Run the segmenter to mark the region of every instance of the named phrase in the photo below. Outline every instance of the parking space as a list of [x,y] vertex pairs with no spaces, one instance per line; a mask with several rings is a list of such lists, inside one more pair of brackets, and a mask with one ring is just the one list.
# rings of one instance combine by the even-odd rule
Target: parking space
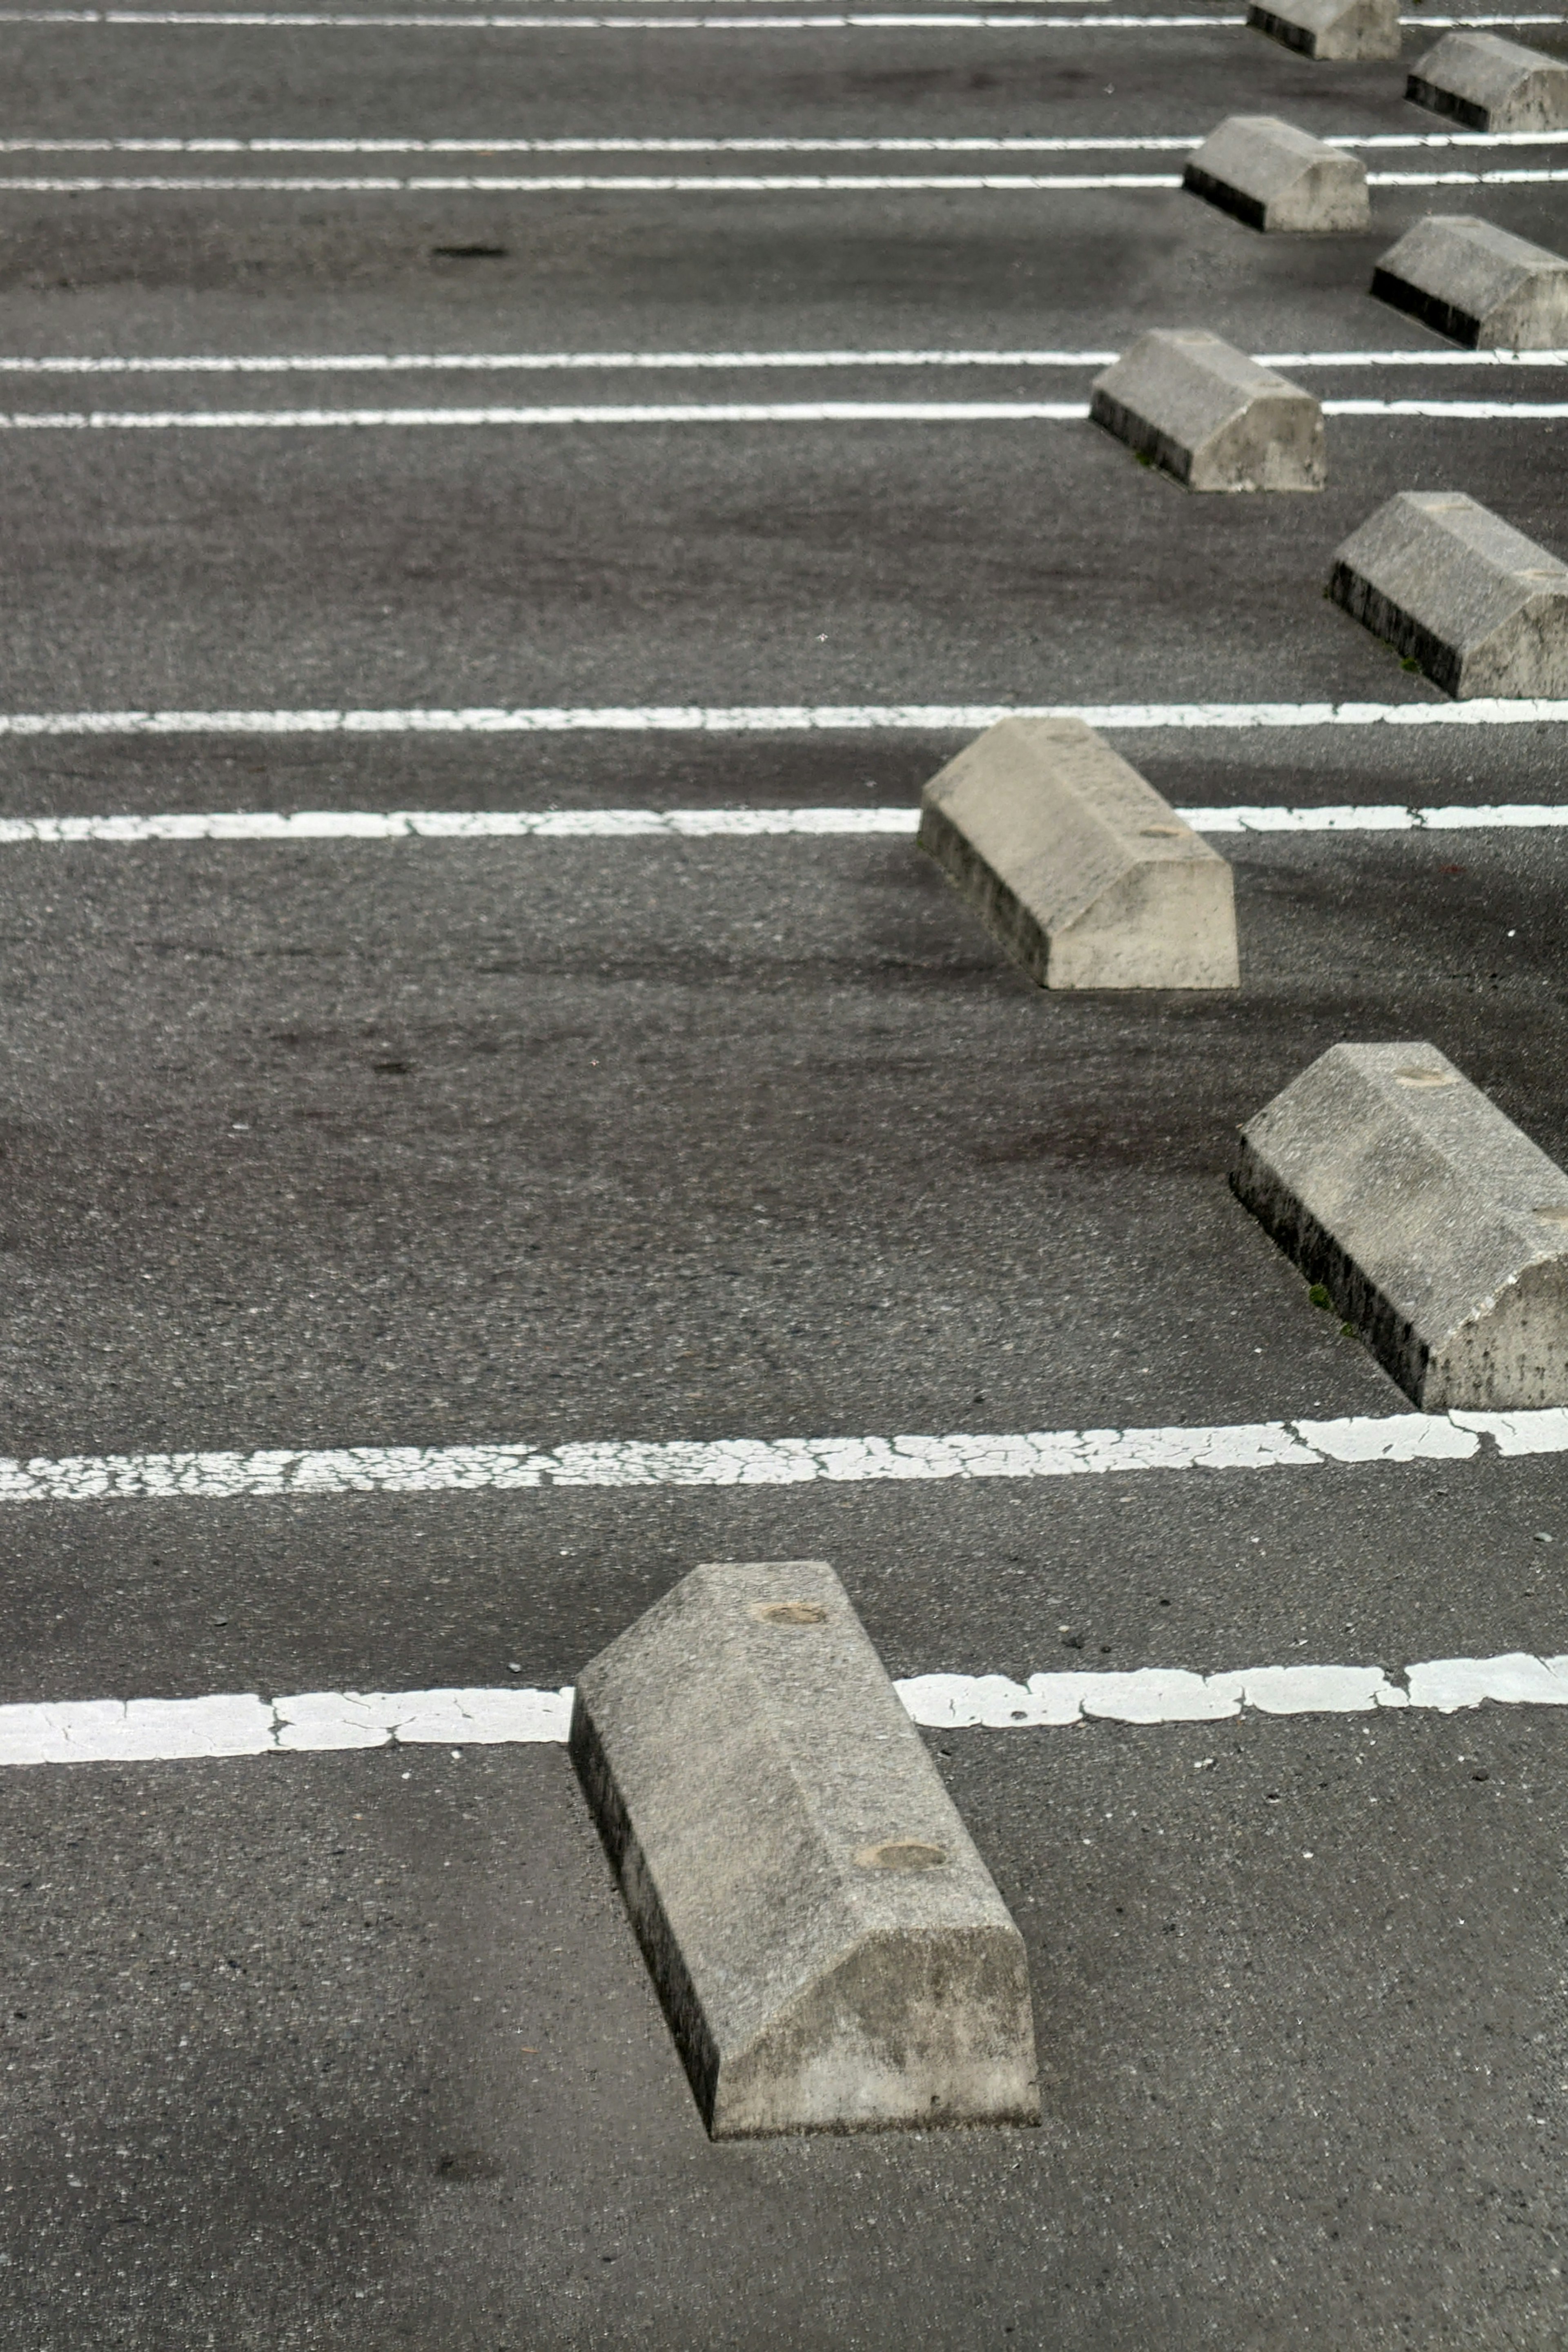
[[[0,2312],[17,2347],[752,2346],[1542,2346],[1563,2335],[1561,1717],[1527,1673],[1564,1652],[1563,1431],[1425,1421],[1229,1192],[1235,1129],[1335,1039],[1430,1039],[1560,1161],[1565,1155],[1562,770],[1568,710],[1454,706],[1323,594],[1333,549],[1394,489],[1462,488],[1565,553],[1564,416],[1568,355],[1464,355],[1365,294],[1374,257],[1426,210],[1465,209],[1561,247],[1568,147],[1468,141],[1403,103],[1401,68],[1310,65],[1210,10],[994,9],[940,26],[550,4],[478,27],[458,10],[2,15],[0,819],[254,817],[233,839],[0,837],[4,1653],[0,1718],[5,2082]],[[1054,1721],[965,1685],[919,1719],[1030,1949],[1046,2116],[1041,2129],[710,2144],[559,1743],[559,1694],[605,1643],[699,1560],[830,1559],[895,1676],[1256,1675],[1206,1721],[1183,1683]],[[1234,865],[1244,986],[1210,995],[1042,994],[912,844],[919,788],[994,711],[1082,709]],[[1100,361],[1152,324],[1203,325],[1279,362],[1327,401],[1422,405],[1329,415],[1329,488],[1312,498],[1190,497],[1079,415]],[[1375,180],[1371,236],[1260,237],[1161,181],[1233,110],[1357,141]],[[74,1702],[206,1700],[272,1716],[251,1752],[148,1713],[142,1744]],[[443,837],[437,821],[552,811],[598,828]],[[1484,1706],[1412,1666],[1509,1658]],[[334,838],[325,820],[401,810],[431,822]],[[398,1736],[347,1754],[359,1692]],[[1341,830],[1286,828],[1268,811],[1363,811]],[[447,1738],[452,1690],[502,1729]],[[322,1694],[313,1753],[287,1695]],[[645,185],[774,177],[874,186]]]

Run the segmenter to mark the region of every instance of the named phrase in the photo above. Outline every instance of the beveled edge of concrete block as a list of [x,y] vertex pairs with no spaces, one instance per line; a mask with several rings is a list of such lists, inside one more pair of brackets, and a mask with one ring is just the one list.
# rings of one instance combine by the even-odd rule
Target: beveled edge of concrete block
[[1405,100],[1479,131],[1568,128],[1568,63],[1480,28],[1453,27],[1413,66],[1406,79]]
[[1321,409],[1316,396],[1204,329],[1158,329],[1147,331],[1091,381],[1090,419],[1194,493],[1228,495],[1312,493],[1322,489],[1327,476]]
[[1184,166],[1184,188],[1261,233],[1322,234],[1363,231],[1370,225],[1370,201],[1364,163],[1343,149],[1332,148],[1278,117],[1237,114],[1224,119],[1195,149]]
[[[1043,988],[1213,989],[1240,986],[1232,872],[1227,861],[1180,818],[1152,785],[1080,719],[1006,719],[985,730],[929,781],[922,792],[917,845],[942,866],[1009,955]],[[1000,751],[1004,762],[1039,765],[1054,751],[1066,767],[1091,759],[1121,809],[1122,825],[1102,815],[1071,782],[1061,787],[1072,806],[1063,821],[1068,842],[1037,848],[1022,861],[1027,871],[1003,871],[953,804],[971,783],[984,784],[984,766]],[[1220,936],[1206,948],[1187,957],[1124,961],[1117,967],[1136,977],[1104,978],[1104,950],[1095,945],[1095,919],[1113,933],[1119,918],[1137,914],[1141,876],[1177,865],[1200,867],[1214,901],[1207,919]],[[1125,830],[1135,819],[1141,849],[1133,851]]]
[[[1568,259],[1469,215],[1432,214],[1416,221],[1374,264],[1371,295],[1468,349],[1558,349],[1568,341]],[[1475,280],[1489,262],[1496,282],[1483,292]],[[1455,283],[1467,275],[1470,284]]]
[[1247,20],[1248,26],[1317,61],[1389,61],[1400,56],[1401,41],[1397,0],[1248,0]]
[[[1568,1176],[1439,1050],[1422,1040],[1369,1045],[1339,1044],[1321,1055],[1239,1129],[1229,1180],[1233,1192],[1310,1285],[1319,1285],[1415,1405],[1423,1411],[1534,1409],[1568,1403]],[[1384,1187],[1390,1227],[1408,1206],[1415,1166],[1424,1158],[1451,1200],[1471,1191],[1467,1234],[1450,1240],[1449,1284],[1479,1291],[1467,1312],[1444,1318],[1441,1328],[1422,1331],[1417,1302],[1390,1295],[1387,1267],[1399,1265],[1398,1236],[1385,1233],[1382,1276],[1363,1265],[1351,1241],[1308,1202],[1299,1170],[1294,1176],[1268,1149],[1271,1128],[1313,1101],[1329,1143],[1350,1155],[1355,1121],[1342,1097],[1348,1087],[1360,1092],[1365,1181]],[[1448,1089],[1474,1133],[1474,1160],[1468,1167],[1442,1163],[1439,1145],[1423,1129],[1412,1106]],[[1484,1181],[1500,1159],[1513,1161],[1510,1176],[1538,1192],[1533,1215],[1494,1198]],[[1539,1364],[1498,1377],[1496,1356],[1510,1349],[1540,1355],[1542,1320],[1555,1326],[1554,1372]],[[1410,1102],[1395,1106],[1389,1081],[1410,1087]],[[1353,1210],[1341,1221],[1353,1227]]]
[[[704,2121],[714,2139],[1041,2121],[1032,2004],[1025,1943],[835,1571],[824,1560],[701,1563],[589,1663],[576,1683],[568,1748]],[[736,1825],[783,1846],[772,1858],[772,1911],[752,1978],[730,1966],[768,1906],[737,1901],[736,1888],[770,1872]],[[768,1656],[766,1680],[751,1679],[751,1707],[713,1708],[715,1679],[744,1703],[751,1652],[764,1644],[819,1639],[827,1625],[838,1652],[823,1665],[805,1652],[803,1692],[790,1647]],[[731,1840],[719,1863],[718,1919],[689,1883],[694,1855],[679,1841],[694,1829]],[[805,1945],[822,1962],[781,2002],[766,1979],[768,1961],[800,1971]],[[827,1732],[860,1736],[875,1773],[847,1766]],[[816,1934],[826,1888],[838,1939],[825,1954]],[[867,1822],[891,1822],[893,1844],[857,1848]],[[651,1739],[661,1786],[624,1791],[616,1768],[648,1782]],[[795,1700],[793,1740],[767,1718]],[[684,1920],[696,1956],[689,1967],[676,1921]],[[679,1814],[679,1829],[658,1818],[661,1800]],[[643,1722],[627,1732],[627,1689]],[[824,1686],[830,1686],[831,1726],[821,1722]],[[902,1858],[912,1831],[921,1867]],[[811,1849],[811,1876],[798,1850],[803,1832]],[[636,1683],[654,1668],[645,1706]],[[843,2068],[861,2074],[847,2097]],[[689,1655],[693,1626],[708,1648]],[[674,1736],[677,1759],[658,1750]],[[689,1804],[678,1782],[690,1774]]]
[[[1507,698],[1555,698],[1568,692],[1568,566],[1465,492],[1402,490],[1385,500],[1335,551],[1326,591],[1331,600],[1458,700],[1481,695]],[[1481,634],[1476,634],[1474,584],[1459,601],[1472,627],[1469,635],[1443,635],[1432,613],[1432,604],[1451,592],[1451,583],[1439,581],[1425,611],[1395,593],[1388,579],[1388,563],[1401,560],[1403,551],[1387,551],[1387,540],[1404,525],[1412,538],[1428,522],[1439,540],[1444,530],[1435,518],[1460,510],[1474,519],[1477,537],[1491,537],[1499,543],[1491,556],[1450,525],[1450,562],[1491,565],[1497,611]],[[1558,618],[1553,658],[1547,660],[1545,621]],[[1506,583],[1526,579],[1541,583],[1507,600]]]

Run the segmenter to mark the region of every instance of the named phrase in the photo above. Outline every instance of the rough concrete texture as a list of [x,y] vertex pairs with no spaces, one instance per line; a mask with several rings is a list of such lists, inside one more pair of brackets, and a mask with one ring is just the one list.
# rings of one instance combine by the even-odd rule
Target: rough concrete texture
[[1418,1406],[1430,1411],[1545,1407],[1568,1403],[1568,1177],[1431,1045],[1405,1043],[1331,1046],[1244,1129],[1232,1187],[1311,1283],[1321,1284]]
[[1328,585],[1331,598],[1456,697],[1559,697],[1568,692],[1568,567],[1470,497],[1458,492],[1400,492],[1385,502],[1336,552]]
[[1406,99],[1475,130],[1485,131],[1554,131],[1568,127],[1568,64],[1527,47],[1480,31],[1450,31],[1412,68],[1406,82]]
[[1557,349],[1568,344],[1568,259],[1468,215],[1436,215],[1419,220],[1374,266],[1371,293],[1469,348]]
[[1157,330],[1145,334],[1093,382],[1089,412],[1095,421],[1195,491],[1321,490],[1326,473],[1321,411],[1317,398],[1205,330]]
[[705,1565],[695,1570],[594,1661],[577,1684],[570,1748],[705,2120],[713,2137],[1040,2119],[1025,1945],[835,1572],[821,1560]]
[[1229,988],[1240,983],[1231,873],[1228,864],[1178,817],[1164,800],[1081,720],[1066,719],[1004,720],[990,728],[925,785],[918,842],[947,870],[1009,952],[1045,987],[1079,989]]
[[1275,0],[1269,6],[1249,0],[1247,25],[1316,60],[1366,61],[1392,59],[1399,55],[1401,39],[1396,0]]
[[1183,176],[1186,188],[1259,230],[1297,232],[1363,231],[1370,226],[1370,205],[1364,164],[1346,151],[1330,146],[1277,117],[1237,114],[1224,120],[1188,160]]

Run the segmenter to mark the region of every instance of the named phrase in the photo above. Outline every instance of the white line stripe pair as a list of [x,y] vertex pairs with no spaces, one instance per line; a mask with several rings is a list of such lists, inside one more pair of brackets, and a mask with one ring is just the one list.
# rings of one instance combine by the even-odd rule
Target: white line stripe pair
[[1088,706],[969,705],[573,706],[469,709],[118,710],[0,714],[0,737],[147,737],[209,734],[221,736],[620,733],[768,734],[799,732],[976,733],[1005,718],[1075,717],[1103,731],[1192,731],[1370,726],[1479,728],[1568,722],[1568,699],[1475,698],[1465,701],[1138,704]]
[[[0,1766],[184,1760],[433,1745],[451,1748],[563,1742],[568,1735],[573,1689],[440,1687],[402,1693],[312,1692],[263,1700],[255,1694],[217,1694],[192,1698],[32,1703],[0,1706]],[[1513,1653],[1488,1658],[1435,1660],[1409,1665],[1400,1685],[1376,1666],[1269,1665],[1205,1675],[1179,1669],[1037,1674],[1021,1683],[1002,1675],[933,1673],[904,1679],[894,1685],[913,1722],[932,1729],[1058,1727],[1104,1720],[1143,1726],[1233,1720],[1246,1713],[1275,1717],[1428,1710],[1447,1714],[1484,1705],[1568,1706],[1568,1657]]]
[[542,1450],[516,1444],[138,1454],[0,1460],[0,1504],[342,1496],[372,1494],[516,1492],[557,1488],[711,1487],[1039,1478],[1197,1469],[1232,1472],[1474,1460],[1490,1454],[1511,1459],[1568,1452],[1568,1409],[1504,1412],[1466,1412],[1234,1424],[980,1434],[577,1443]]
[[[406,408],[56,412],[0,412],[0,431],[157,431],[523,428],[743,425],[1050,423],[1084,422],[1090,413],[1085,402],[1017,401],[826,401],[794,403],[613,404]],[[1351,398],[1321,402],[1324,416],[1390,416],[1479,421],[1545,421],[1568,416],[1568,402]]]
[[[0,818],[0,846],[250,842],[284,844],[309,841],[586,839],[830,837],[914,837],[919,810],[887,806],[863,809],[816,806],[804,808],[603,809],[525,811],[374,811],[230,812]],[[1557,803],[1203,807],[1174,810],[1178,817],[1202,834],[1321,834],[1568,829],[1568,803]]]

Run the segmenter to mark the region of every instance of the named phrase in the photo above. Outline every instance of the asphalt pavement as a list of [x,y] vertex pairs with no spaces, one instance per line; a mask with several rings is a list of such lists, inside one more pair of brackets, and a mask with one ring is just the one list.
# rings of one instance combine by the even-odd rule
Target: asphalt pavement
[[[1079,417],[467,424],[442,410],[574,405],[1086,401],[1095,362],[1151,325],[1207,326],[1335,399],[1568,403],[1568,366],[1479,368],[1364,292],[1374,257],[1425,210],[1467,209],[1561,248],[1568,183],[1376,186],[1370,236],[1263,238],[1174,188],[541,190],[16,186],[19,180],[1163,173],[1226,112],[1265,111],[1359,140],[1451,130],[1404,103],[1400,67],[1315,66],[1227,22],[1093,26],[1058,0],[947,24],[654,25],[656,4],[491,9],[583,22],[486,27],[335,1],[309,22],[0,17],[0,817],[309,810],[907,809],[964,735],[925,721],[709,729],[601,723],[605,711],[1038,704],[1160,706],[1114,742],[1178,806],[1563,803],[1564,722],[1450,724],[1442,697],[1323,595],[1333,548],[1394,489],[1460,488],[1568,554],[1567,416],[1331,416],[1322,496],[1193,498]],[[1032,2346],[1065,2352],[1557,2347],[1565,2340],[1564,1723],[1551,1708],[930,1731],[939,1765],[1028,1941],[1042,2067],[1042,2127],[710,2145],[561,1748],[545,1744],[0,1767],[0,2330],[7,2347],[465,2352]],[[1336,1038],[1431,1040],[1559,1160],[1568,1160],[1563,828],[1478,827],[1216,835],[1235,868],[1244,985],[1219,995],[1043,994],[900,835],[0,843],[0,1444],[21,1461],[359,1447],[577,1446],[1198,1427],[1401,1415],[1408,1402],[1229,1193],[1235,1129]],[[1563,1455],[764,1486],[560,1481],[527,1488],[0,1502],[0,1703],[556,1686],[700,1559],[828,1558],[895,1675],[1410,1662],[1568,1651]],[[369,142],[1099,140],[1095,152],[416,151]],[[359,732],[298,714],[561,708],[571,730]],[[1363,149],[1373,172],[1557,170],[1565,149]],[[1212,705],[1381,705],[1435,723],[1213,725]],[[20,370],[15,360],[299,361],[244,372]],[[450,365],[481,354],[555,355],[533,372]],[[162,734],[102,717],[215,713]]]

